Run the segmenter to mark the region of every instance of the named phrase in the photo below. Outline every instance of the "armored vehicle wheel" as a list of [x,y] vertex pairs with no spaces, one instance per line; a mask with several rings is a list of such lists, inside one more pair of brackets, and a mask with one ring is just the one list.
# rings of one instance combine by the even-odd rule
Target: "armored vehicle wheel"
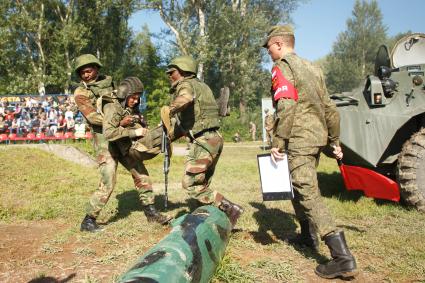
[[400,188],[401,197],[406,203],[415,207],[421,212],[425,212],[425,128],[423,128],[413,135],[404,145],[398,159],[397,172],[397,178]]

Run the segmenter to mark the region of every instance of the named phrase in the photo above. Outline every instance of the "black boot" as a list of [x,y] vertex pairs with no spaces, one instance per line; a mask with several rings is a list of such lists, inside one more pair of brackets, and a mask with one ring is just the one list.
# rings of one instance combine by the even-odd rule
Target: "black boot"
[[319,241],[316,230],[312,222],[308,220],[302,220],[301,222],[300,220],[301,233],[296,236],[296,237],[288,239],[288,243],[292,244],[309,247],[310,248],[317,252],[319,251]]
[[96,218],[93,217],[89,215],[86,215],[82,222],[80,227],[80,231],[84,231],[93,232],[97,231],[101,229],[97,224],[96,222]]
[[345,240],[344,231],[334,232],[324,237],[325,244],[329,247],[332,260],[331,260],[325,264],[321,264],[316,267],[315,273],[320,277],[329,279],[334,278],[339,276],[344,277],[353,277],[358,273],[356,267],[356,263],[355,259],[349,250]]
[[156,222],[160,224],[165,225],[172,219],[172,217],[164,215],[157,211],[154,205],[148,205],[144,207],[144,213],[147,218],[148,222]]
[[236,224],[238,219],[240,216],[244,211],[242,207],[224,198],[221,201],[219,206],[217,207],[221,210],[227,215],[232,225],[232,229],[234,228]]

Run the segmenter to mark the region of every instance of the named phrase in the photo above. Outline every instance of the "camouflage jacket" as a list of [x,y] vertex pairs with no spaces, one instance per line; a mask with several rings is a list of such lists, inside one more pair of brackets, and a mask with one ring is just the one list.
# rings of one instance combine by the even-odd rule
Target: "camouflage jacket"
[[96,80],[92,82],[86,83],[81,82],[75,90],[74,93],[74,98],[78,108],[84,116],[88,122],[88,123],[95,133],[102,133],[102,116],[97,110],[97,99],[103,95],[107,93],[111,93],[113,89],[112,77],[108,76],[99,76]]
[[170,90],[172,101],[170,105],[170,115],[176,115],[181,124],[181,126],[185,132],[191,131],[194,135],[206,129],[219,128],[219,118],[218,107],[214,97],[210,88],[194,76],[190,76],[176,82],[172,86]]
[[274,127],[273,147],[293,149],[325,146],[328,142],[332,145],[339,145],[340,121],[339,115],[334,104],[329,97],[325,83],[323,74],[320,68],[290,52],[279,60],[275,62],[272,72],[272,96],[277,115]]
[[138,115],[130,108],[123,108],[121,104],[116,99],[115,101],[104,104],[103,109],[103,132],[104,136],[110,143],[116,145],[113,147],[117,147],[122,155],[127,155],[132,143],[131,139],[136,138],[135,129],[143,126],[135,119],[133,124],[127,127],[120,126],[120,122],[124,117],[129,115],[134,116]]

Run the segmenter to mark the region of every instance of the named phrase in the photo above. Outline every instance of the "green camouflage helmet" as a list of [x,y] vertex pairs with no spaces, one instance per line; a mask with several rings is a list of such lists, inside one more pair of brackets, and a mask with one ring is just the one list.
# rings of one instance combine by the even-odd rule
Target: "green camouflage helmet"
[[125,99],[129,96],[135,93],[139,93],[143,92],[144,88],[143,84],[138,77],[128,77],[121,81],[120,83],[117,90],[117,94],[116,94],[119,99]]
[[177,67],[180,71],[181,70],[185,72],[188,72],[196,74],[197,72],[197,62],[190,56],[185,55],[183,56],[176,57],[168,64],[168,68],[167,73],[171,71]]
[[81,55],[75,59],[74,67],[74,71],[79,75],[79,69],[87,65],[95,65],[99,67],[100,68],[103,66],[99,60],[98,58],[91,54],[84,54],[82,55]]

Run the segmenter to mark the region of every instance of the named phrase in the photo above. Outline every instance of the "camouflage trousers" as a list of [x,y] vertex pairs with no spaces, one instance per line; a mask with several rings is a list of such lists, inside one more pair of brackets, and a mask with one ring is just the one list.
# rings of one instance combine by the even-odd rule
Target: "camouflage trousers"
[[215,132],[207,132],[193,141],[190,145],[189,151],[186,157],[184,176],[182,182],[183,188],[187,190],[189,196],[196,199],[202,203],[209,204],[214,202],[217,204],[221,201],[223,197],[220,193],[213,191],[209,188],[217,163],[223,148],[223,139],[219,133],[214,131]]
[[118,150],[114,150],[114,145],[109,143],[102,134],[97,133],[93,133],[93,144],[95,151],[96,158],[98,163],[98,168],[100,175],[99,185],[97,190],[92,195],[86,208],[86,212],[87,214],[96,218],[109,199],[116,185],[116,174],[118,162],[122,164],[131,174],[134,182],[135,187],[139,193],[139,198],[143,206],[144,205],[154,204],[154,197],[152,189],[152,184],[146,168],[143,163],[127,156],[123,156],[118,154],[113,154]]
[[318,165],[320,154],[320,148],[302,148],[304,149],[296,150],[292,149],[289,151],[288,158],[291,175],[294,191],[294,198],[292,202],[298,221],[308,220],[315,225],[316,228],[321,237],[322,237],[331,232],[337,230],[333,219],[328,209],[323,201],[319,190],[316,170]]

